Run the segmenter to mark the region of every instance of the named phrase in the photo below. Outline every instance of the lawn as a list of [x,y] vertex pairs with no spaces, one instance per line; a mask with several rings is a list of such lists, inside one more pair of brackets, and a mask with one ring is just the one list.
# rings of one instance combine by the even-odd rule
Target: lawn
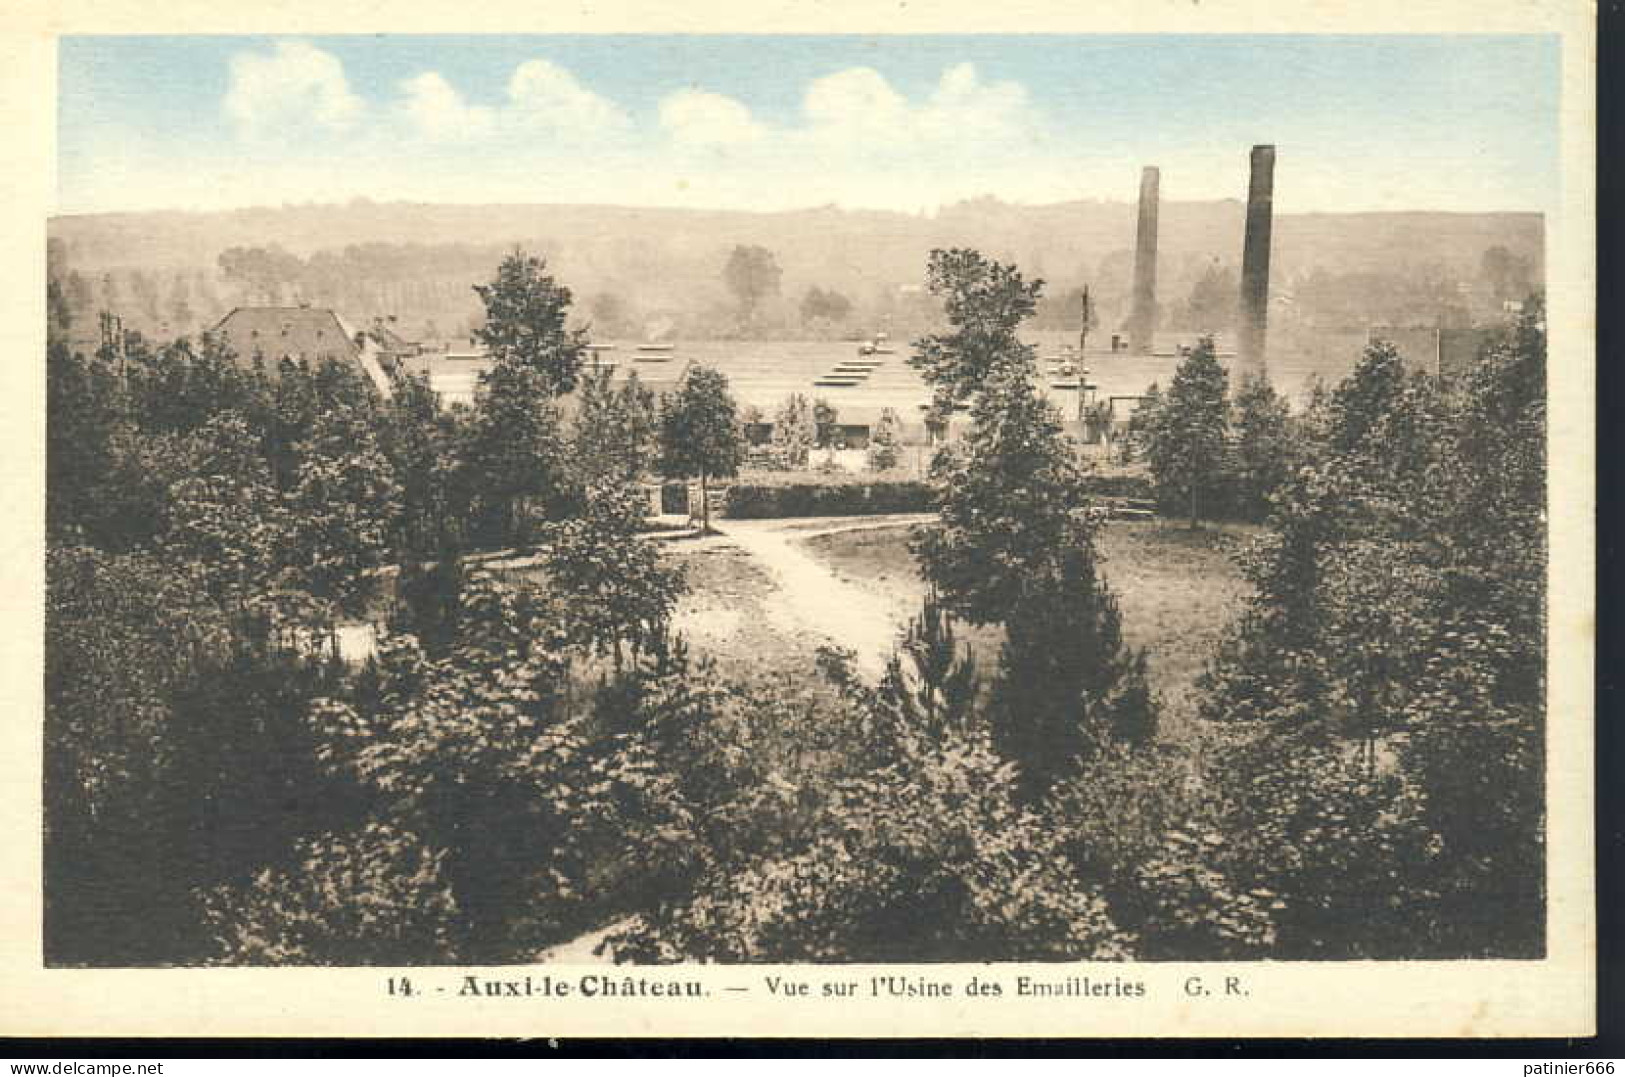
[[[1240,611],[1249,590],[1232,556],[1256,529],[1237,525],[1208,525],[1194,532],[1181,522],[1155,521],[1111,521],[1099,534],[1103,574],[1120,599],[1127,643],[1147,650],[1153,689],[1162,697],[1164,734],[1177,737],[1195,715],[1195,683],[1226,626]],[[908,528],[895,527],[818,536],[807,540],[808,549],[837,574],[917,604],[925,588],[907,546]],[[995,669],[1000,633],[996,628],[965,632],[986,672]]]

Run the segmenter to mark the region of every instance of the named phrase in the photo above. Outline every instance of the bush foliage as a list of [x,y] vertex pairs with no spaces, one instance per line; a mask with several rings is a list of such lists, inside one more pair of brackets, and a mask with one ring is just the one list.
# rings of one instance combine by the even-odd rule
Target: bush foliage
[[[609,924],[616,959],[671,962],[1533,958],[1544,951],[1545,331],[1538,300],[1454,383],[1409,371],[1391,347],[1373,345],[1349,378],[1294,417],[1265,386],[1245,385],[1222,414],[1210,355],[1146,419],[1158,494],[1268,516],[1244,561],[1254,594],[1202,679],[1202,728],[1178,743],[1160,736],[1145,654],[1127,648],[1117,599],[1098,571],[1098,498],[1149,496],[1147,478],[1087,471],[1031,379],[1031,352],[1016,336],[1043,293],[1014,268],[964,250],[933,253],[927,275],[951,329],[918,342],[914,359],[942,409],[969,401],[973,431],[934,459],[929,483],[895,474],[750,477],[727,490],[733,518],[938,511],[916,546],[931,593],[873,684],[846,653],[826,649],[815,669],[725,676],[672,630],[683,580],[640,533],[644,502],[629,486],[659,450],[672,474],[720,479],[738,465],[738,417],[719,375],[699,369],[658,413],[647,394],[593,377],[573,428],[555,398],[580,378],[583,338],[564,329],[569,293],[517,253],[484,290],[497,364],[470,410],[442,411],[423,383],[404,378],[386,401],[343,366],[240,362],[211,340],[152,346],[131,334],[89,357],[49,344],[45,654],[45,950],[50,964],[373,964],[530,962],[551,946]],[[369,608],[389,575],[397,595],[371,658],[340,661],[337,626]],[[473,546],[526,544],[523,574],[501,578],[465,556]],[[960,642],[965,624],[996,626],[1003,646],[987,669]]]

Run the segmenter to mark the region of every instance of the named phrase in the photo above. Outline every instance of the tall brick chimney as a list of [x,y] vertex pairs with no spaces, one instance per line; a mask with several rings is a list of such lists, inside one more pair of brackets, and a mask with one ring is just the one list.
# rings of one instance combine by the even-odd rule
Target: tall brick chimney
[[1238,345],[1238,367],[1232,382],[1237,385],[1247,376],[1267,378],[1267,329],[1275,147],[1271,145],[1256,145],[1251,150],[1249,191],[1246,210],[1241,282],[1241,318]]
[[1156,166],[1143,168],[1140,185],[1131,313],[1128,326],[1131,349],[1137,356],[1150,354],[1156,319],[1156,288],[1160,173]]

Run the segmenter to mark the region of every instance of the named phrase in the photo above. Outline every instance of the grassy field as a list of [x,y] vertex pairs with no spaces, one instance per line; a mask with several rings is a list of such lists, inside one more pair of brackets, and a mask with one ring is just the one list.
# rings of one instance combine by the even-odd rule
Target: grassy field
[[[1194,684],[1226,626],[1240,611],[1249,589],[1231,556],[1255,529],[1238,525],[1208,525],[1194,532],[1182,523],[1159,521],[1111,521],[1099,534],[1103,573],[1120,600],[1127,643],[1147,650],[1153,688],[1162,698],[1164,734],[1176,737],[1195,715]],[[887,592],[910,603],[918,603],[925,589],[907,545],[908,529],[899,527],[819,536],[807,540],[809,550],[841,576]],[[1001,632],[996,628],[964,631],[985,671],[994,670]]]

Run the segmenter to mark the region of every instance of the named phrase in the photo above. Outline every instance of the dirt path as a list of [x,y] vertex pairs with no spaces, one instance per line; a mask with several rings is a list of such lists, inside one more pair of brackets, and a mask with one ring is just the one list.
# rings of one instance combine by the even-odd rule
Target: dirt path
[[778,590],[765,604],[769,616],[784,630],[820,637],[856,652],[856,669],[865,677],[878,680],[909,612],[892,598],[839,577],[805,550],[802,542],[817,535],[870,528],[894,527],[911,519],[888,518],[864,523],[833,521],[827,526],[803,520],[726,520],[713,524],[724,537],[750,554],[771,572]]
[[605,953],[594,953],[608,936],[629,926],[632,922],[631,918],[625,918],[550,948],[537,956],[535,962],[543,964],[614,964],[613,948],[606,948]]

